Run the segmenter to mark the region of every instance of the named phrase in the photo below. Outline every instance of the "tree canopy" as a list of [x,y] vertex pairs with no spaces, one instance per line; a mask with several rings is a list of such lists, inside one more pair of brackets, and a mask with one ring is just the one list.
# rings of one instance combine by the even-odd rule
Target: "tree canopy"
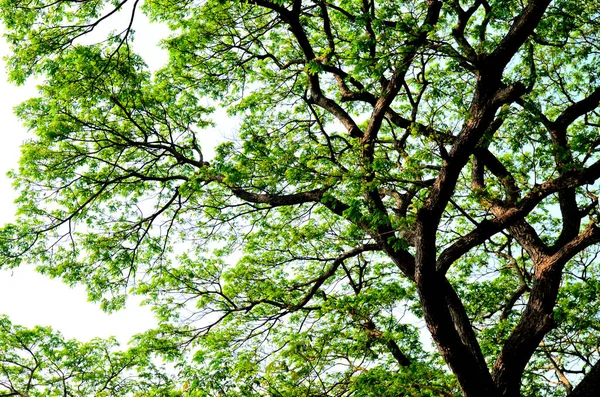
[[[567,0],[415,0],[411,1],[365,0],[111,0],[0,0],[0,14],[12,52],[8,59],[10,77],[17,85],[38,77],[40,94],[15,109],[33,136],[23,144],[20,164],[11,175],[19,192],[17,220],[1,230],[0,255],[4,268],[31,262],[41,273],[86,286],[89,296],[106,310],[119,310],[131,294],[143,295],[159,320],[159,328],[135,337],[129,351],[119,353],[109,341],[69,342],[44,327],[28,331],[0,319],[1,339],[19,342],[2,346],[0,395],[41,395],[54,388],[67,395],[244,396],[570,396],[596,396],[600,387],[600,236],[598,203],[600,170],[600,2]],[[134,31],[141,14],[171,30],[161,44],[170,56],[163,68],[151,71],[135,49]],[[232,137],[211,151],[206,139],[223,120],[222,109],[238,124]],[[100,39],[92,34],[123,13],[129,22]],[[39,353],[27,348],[31,342],[40,347],[40,368],[31,363]]]
[[102,397],[131,395],[140,396],[151,390],[158,392],[157,396],[167,396],[175,387],[162,369],[155,366],[147,352],[141,349],[132,349],[126,352],[115,351],[116,341],[112,339],[106,340],[97,339],[84,343],[73,340],[65,340],[62,335],[46,327],[37,327],[30,329],[14,325],[4,316],[0,316],[0,339],[2,343],[0,350],[0,396],[46,397],[73,396],[91,396]]

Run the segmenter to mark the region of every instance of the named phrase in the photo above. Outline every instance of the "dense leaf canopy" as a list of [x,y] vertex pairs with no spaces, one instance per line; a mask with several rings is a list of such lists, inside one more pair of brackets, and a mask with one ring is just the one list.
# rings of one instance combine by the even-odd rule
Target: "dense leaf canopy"
[[[43,395],[62,379],[81,389],[63,395],[90,395],[104,389],[113,395],[166,395],[225,396],[594,396],[600,388],[600,282],[598,210],[600,167],[600,2],[567,0],[416,0],[412,1],[364,0],[145,0],[0,0],[0,14],[13,52],[8,60],[11,79],[18,85],[34,77],[40,80],[39,95],[16,108],[33,137],[23,145],[20,166],[11,174],[20,193],[18,221],[1,229],[0,253],[4,267],[33,262],[41,273],[87,287],[90,298],[109,310],[119,310],[131,294],[144,295],[160,321],[159,327],[135,338],[130,352],[117,353],[109,342],[65,342],[47,329],[25,330],[2,324],[2,338],[20,342],[3,347],[5,356],[32,361],[23,351],[35,336],[50,367],[14,363],[3,370],[0,395]],[[170,58],[162,68],[151,71],[135,50],[134,30],[142,15],[172,31],[162,43]],[[229,139],[212,150],[207,141],[218,126],[237,124]],[[108,37],[93,36],[100,26],[110,26],[117,15],[128,16]],[[161,373],[153,364],[167,360],[170,368]]]
[[86,343],[65,339],[59,334],[46,327],[37,327],[30,329],[14,325],[4,316],[0,316],[0,339],[2,343],[0,350],[0,395],[36,397],[86,396],[107,397],[111,396],[138,395],[152,389],[161,396],[166,396],[174,389],[163,369],[155,367],[147,350],[133,348],[125,353],[113,351],[117,343],[114,339],[105,340],[95,339]]

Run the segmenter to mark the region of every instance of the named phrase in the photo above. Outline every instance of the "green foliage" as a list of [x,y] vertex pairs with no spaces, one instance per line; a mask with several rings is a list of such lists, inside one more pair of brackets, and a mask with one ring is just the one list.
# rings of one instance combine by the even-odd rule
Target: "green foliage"
[[[142,295],[159,320],[158,328],[136,336],[129,351],[117,352],[113,341],[69,342],[47,328],[23,329],[1,319],[5,395],[226,396],[518,396],[557,396],[567,394],[598,360],[599,278],[597,265],[599,149],[598,1],[473,1],[291,1],[169,0],[125,1],[0,0],[0,14],[12,52],[8,59],[10,79],[17,85],[38,77],[40,94],[17,107],[16,112],[33,136],[22,145],[21,162],[11,174],[18,193],[18,220],[0,230],[0,262],[6,267],[30,263],[44,274],[87,287],[90,299],[109,312],[124,307],[128,294]],[[151,71],[135,48],[133,30],[140,14],[171,29],[161,45],[170,55],[162,69]],[[95,41],[92,33],[124,13],[130,23]],[[211,149],[208,138],[235,121],[232,138]],[[168,371],[155,364],[168,361]]]
[[7,396],[85,396],[108,396],[145,395],[147,389],[164,396],[165,391],[175,387],[152,362],[151,357],[144,350],[133,348],[125,352],[116,351],[118,344],[114,339],[102,340],[97,338],[85,343],[72,340],[65,340],[62,335],[46,327],[37,327],[29,329],[13,324],[3,315],[0,319],[0,371],[0,396]]

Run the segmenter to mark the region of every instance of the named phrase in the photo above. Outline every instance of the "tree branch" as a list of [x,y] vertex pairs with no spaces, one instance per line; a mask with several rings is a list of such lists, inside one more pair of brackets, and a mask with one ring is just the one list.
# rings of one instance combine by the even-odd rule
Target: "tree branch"
[[505,344],[493,367],[493,377],[495,382],[503,395],[519,395],[522,375],[526,365],[544,337],[555,325],[553,318],[553,311],[561,282],[563,268],[572,257],[590,245],[600,242],[600,228],[591,222],[584,231],[554,254],[542,257],[534,264],[536,269],[533,283],[526,308],[519,322]]
[[600,359],[596,363],[577,386],[573,390],[572,392],[567,395],[567,397],[596,397],[600,388]]
[[485,73],[495,73],[499,79],[504,68],[529,37],[534,31],[549,5],[552,0],[529,0],[523,12],[517,17],[507,33],[496,48],[490,55],[486,57],[484,66],[482,64],[482,69],[487,68],[491,69]]

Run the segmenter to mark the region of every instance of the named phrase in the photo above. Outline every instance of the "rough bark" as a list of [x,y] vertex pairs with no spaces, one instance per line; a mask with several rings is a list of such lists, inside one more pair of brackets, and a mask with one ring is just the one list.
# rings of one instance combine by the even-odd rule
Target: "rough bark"
[[597,397],[600,389],[600,361],[598,361],[592,368],[579,384],[574,388],[572,392],[568,394],[568,397]]

